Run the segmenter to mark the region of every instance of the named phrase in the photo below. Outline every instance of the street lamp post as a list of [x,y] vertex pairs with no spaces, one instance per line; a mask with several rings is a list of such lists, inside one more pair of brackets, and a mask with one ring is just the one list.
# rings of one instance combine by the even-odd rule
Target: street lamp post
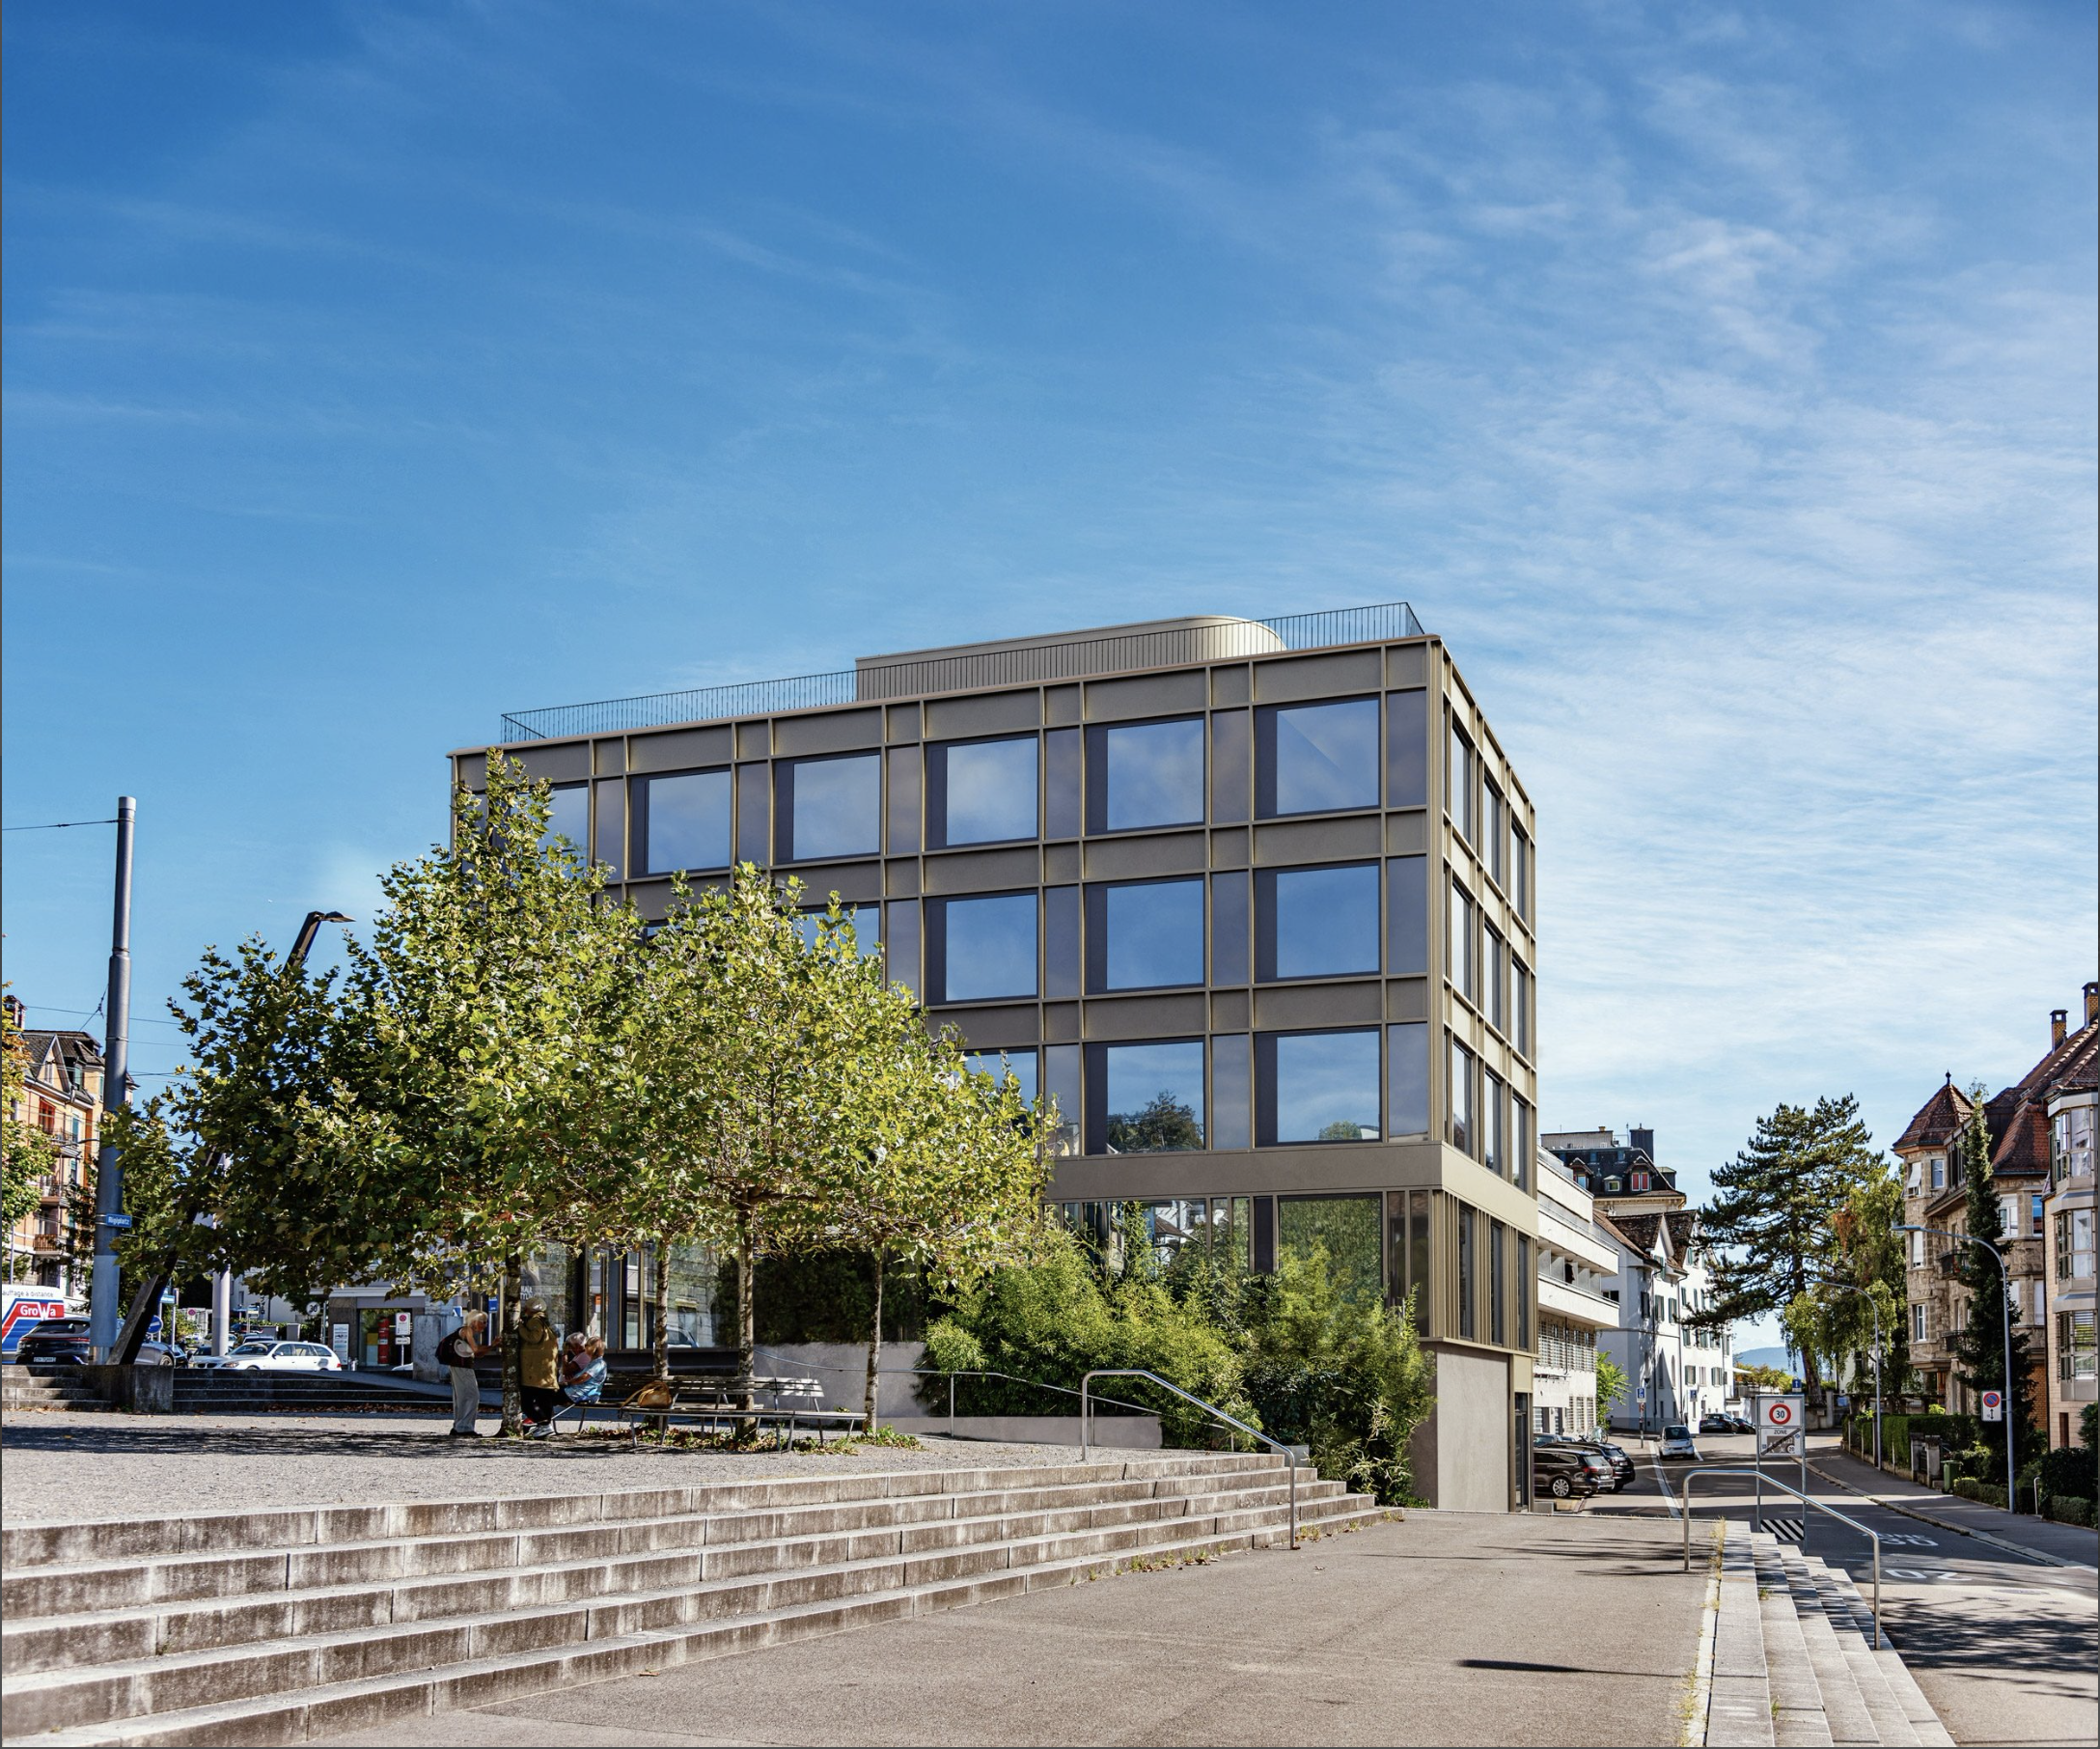
[[2009,1274],[2003,1255],[1996,1246],[1978,1236],[1914,1224],[1900,1224],[1893,1231],[1934,1235],[1976,1244],[1990,1252],[1999,1268],[2004,1364],[2003,1405],[2005,1431],[2007,1510],[2012,1512],[2017,1472],[2010,1338]]
[[1878,1303],[1867,1290],[1857,1285],[1828,1280],[1816,1280],[1810,1285],[1861,1295],[1867,1299],[1874,1329],[1874,1377],[1875,1381],[1874,1436],[1874,1466],[1878,1474],[1882,1465],[1882,1343],[1878,1315]]

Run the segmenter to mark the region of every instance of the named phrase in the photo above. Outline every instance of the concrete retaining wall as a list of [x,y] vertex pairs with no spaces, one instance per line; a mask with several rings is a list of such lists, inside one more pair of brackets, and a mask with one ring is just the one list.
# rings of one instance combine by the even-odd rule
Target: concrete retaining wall
[[[1080,1442],[1079,1417],[958,1417],[919,1415],[885,1417],[886,1425],[914,1435],[945,1435],[966,1440],[1077,1446]],[[1093,1420],[1092,1445],[1120,1450],[1159,1450],[1162,1445],[1161,1424],[1157,1415],[1096,1415]]]
[[152,1413],[173,1413],[175,1367],[163,1366],[87,1365],[79,1370],[85,1381],[117,1408]]

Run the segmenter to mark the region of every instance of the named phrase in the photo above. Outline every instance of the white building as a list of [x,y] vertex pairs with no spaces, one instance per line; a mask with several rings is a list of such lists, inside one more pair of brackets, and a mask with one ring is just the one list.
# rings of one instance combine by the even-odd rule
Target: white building
[[1594,1219],[1593,1199],[1555,1155],[1540,1150],[1536,1165],[1539,1220],[1536,1346],[1534,1369],[1534,1429],[1540,1433],[1589,1434],[1597,1427],[1595,1365],[1600,1335],[1616,1325],[1619,1310],[1604,1294],[1618,1270],[1618,1244]]

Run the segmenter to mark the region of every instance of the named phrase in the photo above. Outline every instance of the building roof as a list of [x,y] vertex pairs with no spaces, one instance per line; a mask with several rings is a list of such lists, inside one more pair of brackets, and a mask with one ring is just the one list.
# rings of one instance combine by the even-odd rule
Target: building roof
[[27,1060],[27,1077],[47,1091],[56,1091],[76,1098],[93,1098],[83,1080],[88,1071],[98,1071],[104,1067],[100,1046],[91,1034],[75,1030],[24,1029],[18,1036]]
[[2053,1046],[2018,1083],[1996,1096],[1987,1109],[1994,1118],[1992,1176],[2023,1177],[2046,1174],[2050,1165],[2050,1144],[2047,1107],[2050,1097],[2076,1074],[2090,1079],[2096,1041],[2100,1041],[2100,1025],[2090,1022]]
[[1950,1072],[1945,1084],[1932,1095],[1914,1116],[1903,1133],[1893,1146],[1897,1152],[1916,1149],[1947,1148],[1968,1120],[1971,1103],[1968,1097],[1953,1087]]

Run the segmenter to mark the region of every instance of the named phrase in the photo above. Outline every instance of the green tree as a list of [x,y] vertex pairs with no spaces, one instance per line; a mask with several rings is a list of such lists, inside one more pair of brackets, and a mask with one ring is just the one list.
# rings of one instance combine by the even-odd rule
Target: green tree
[[1630,1382],[1627,1374],[1611,1357],[1599,1351],[1595,1358],[1596,1417],[1599,1429],[1607,1426],[1612,1407],[1629,1400]]
[[[1969,1292],[1966,1320],[1955,1342],[1955,1353],[1962,1379],[1973,1392],[2003,1391],[2005,1410],[2027,1449],[2033,1450],[2034,1405],[2026,1329],[2021,1324],[2019,1301],[2003,1279],[1997,1257],[1980,1244],[1959,1244],[1961,1277]],[[1979,1083],[1971,1089],[1969,1116],[1957,1144],[1966,1195],[1965,1227],[1967,1234],[2003,1251],[2007,1241],[2003,1226],[2000,1200],[1991,1170],[1991,1146],[1985,1112],[1985,1089]],[[1991,1441],[1994,1478],[2004,1461],[2002,1442]],[[2006,1316],[2010,1316],[2011,1377],[2006,1376]]]
[[1899,1391],[1909,1369],[1907,1315],[1907,1260],[1902,1235],[1894,1230],[1903,1217],[1903,1187],[1895,1170],[1883,1160],[1872,1174],[1854,1186],[1832,1224],[1836,1241],[1825,1285],[1813,1287],[1790,1307],[1782,1321],[1796,1346],[1811,1346],[1821,1354],[1848,1359],[1850,1382],[1857,1391],[1874,1376],[1872,1349],[1877,1324],[1883,1346],[1881,1373],[1885,1392]]
[[1127,1153],[1202,1149],[1202,1129],[1194,1110],[1168,1090],[1162,1090],[1136,1113],[1111,1113],[1107,1121],[1107,1143],[1113,1152]]
[[[1838,1243],[1835,1221],[1855,1188],[1883,1169],[1852,1096],[1820,1098],[1811,1109],[1784,1104],[1760,1120],[1744,1150],[1713,1175],[1717,1194],[1700,1215],[1700,1225],[1713,1252],[1717,1318],[1741,1321],[1768,1313],[1785,1314],[1806,1294],[1811,1282],[1829,1274]],[[1806,1387],[1811,1403],[1821,1405],[1820,1350],[1812,1340],[1801,1342]]]
[[587,1243],[618,1234],[625,1168],[617,1145],[632,1081],[627,1041],[636,1027],[642,927],[631,910],[605,902],[602,868],[587,865],[565,840],[547,840],[548,786],[531,784],[521,764],[491,755],[485,798],[456,791],[452,844],[389,871],[380,883],[387,901],[367,946],[351,943],[353,1000],[369,1021],[375,1056],[366,1099],[340,1107],[330,1131],[339,1160],[385,1187],[384,1204],[422,1210],[412,1231],[390,1226],[382,1274],[455,1291],[502,1276],[503,1430],[520,1431],[519,1301],[524,1259],[549,1242]]

